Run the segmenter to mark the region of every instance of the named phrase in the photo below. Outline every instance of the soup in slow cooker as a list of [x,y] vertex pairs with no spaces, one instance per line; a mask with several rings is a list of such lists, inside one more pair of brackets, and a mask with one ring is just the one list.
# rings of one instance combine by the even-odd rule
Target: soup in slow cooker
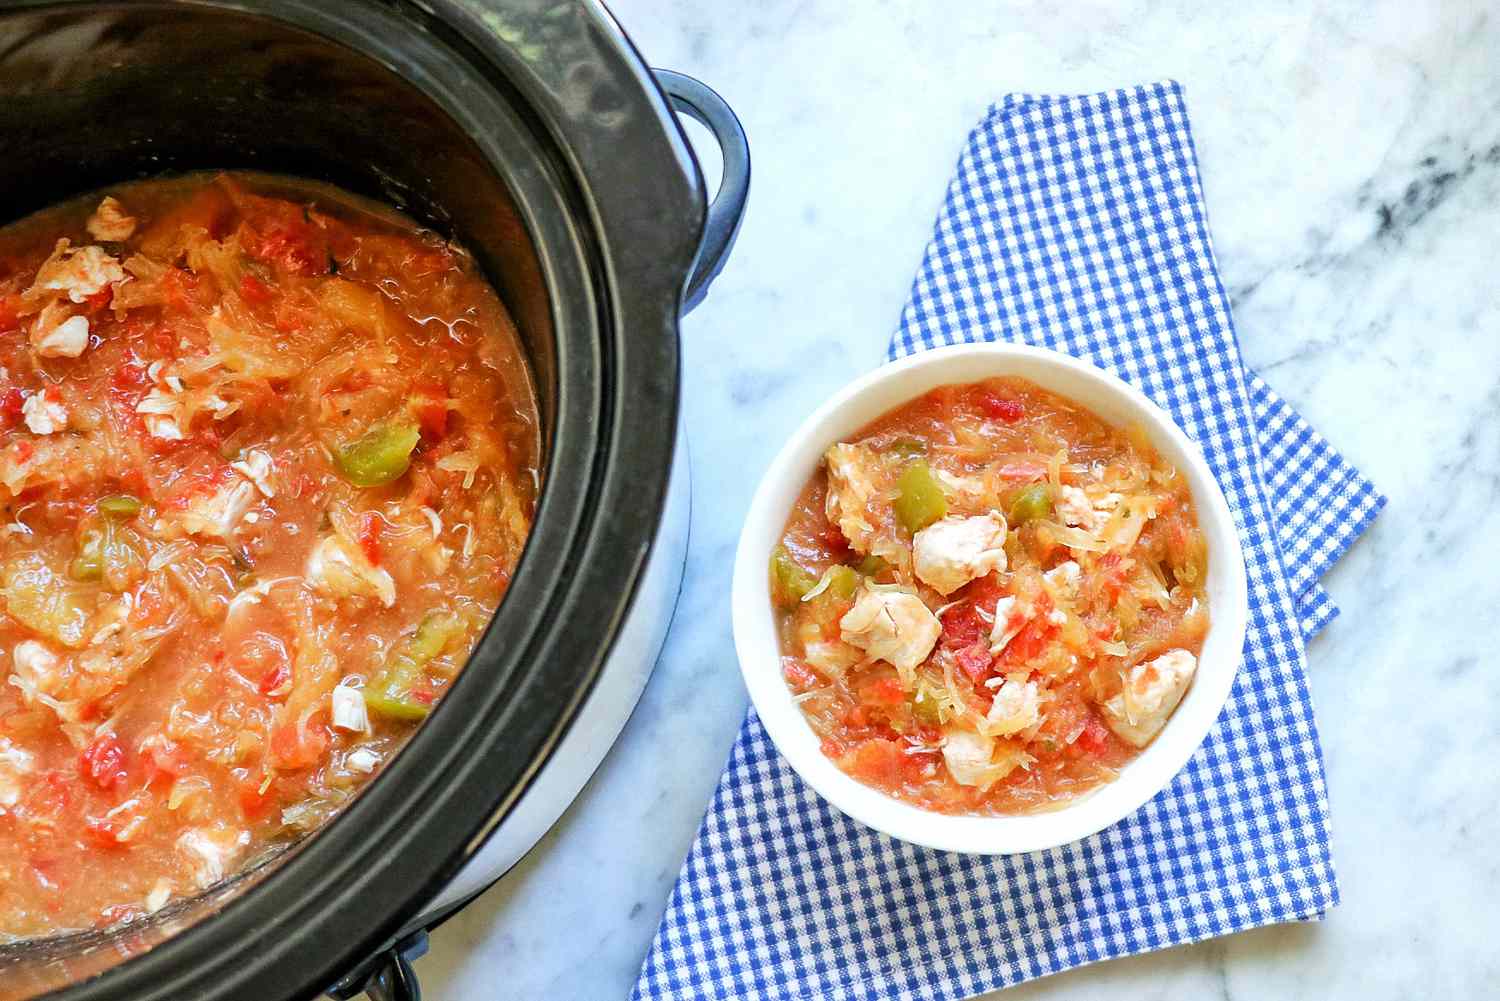
[[529,530],[538,489],[539,429],[533,389],[512,322],[469,254],[394,212],[320,185],[240,172],[126,184],[40,213],[0,230],[0,789],[0,936],[29,937],[129,920],[217,882],[276,845],[319,827],[383,767],[448,689],[506,590]]
[[1190,685],[1209,623],[1206,595],[1208,552],[1185,478],[1137,431],[1115,428],[1080,405],[1018,378],[939,388],[894,410],[852,438],[833,445],[799,499],[770,562],[771,590],[778,608],[785,679],[826,753],[845,773],[896,798],[945,814],[1005,815],[1056,808],[1110,780],[1158,735]]

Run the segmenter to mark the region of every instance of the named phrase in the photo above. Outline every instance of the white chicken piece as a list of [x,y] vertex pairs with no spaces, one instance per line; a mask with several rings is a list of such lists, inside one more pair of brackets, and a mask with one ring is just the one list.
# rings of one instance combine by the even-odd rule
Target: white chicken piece
[[93,238],[102,242],[122,242],[128,239],[135,231],[137,220],[126,212],[122,203],[112,196],[105,196],[86,223],[87,231]]
[[387,608],[392,607],[396,599],[396,587],[393,579],[387,571],[371,563],[360,549],[336,533],[327,536],[315,547],[307,562],[304,575],[313,588],[334,598],[357,596],[375,597]]
[[999,599],[996,604],[990,639],[991,643],[990,650],[992,654],[1000,654],[1005,648],[1025,626],[1032,616],[1032,609],[1027,605],[1021,605],[1017,597],[1012,594]]
[[190,828],[183,832],[176,841],[176,848],[192,867],[195,882],[199,888],[206,888],[222,880],[250,842],[250,833],[225,826]]
[[1149,743],[1163,727],[1183,697],[1196,670],[1196,657],[1187,650],[1175,649],[1165,653],[1148,663],[1136,665],[1127,673],[1122,691],[1102,704],[1108,726],[1125,741],[1136,747],[1142,747]]
[[941,750],[946,765],[954,780],[962,785],[986,787],[996,781],[995,768],[992,761],[995,743],[994,739],[968,730],[952,728],[945,732]]
[[52,434],[66,429],[69,418],[68,410],[51,386],[47,389],[33,394],[25,400],[22,406],[22,414],[27,428],[35,434],[42,435]]
[[67,684],[62,661],[49,647],[35,640],[26,640],[17,644],[12,651],[12,672],[8,682],[19,691],[27,705],[47,707],[58,718],[61,728],[73,743],[80,748],[88,743],[90,728],[81,723],[81,709],[76,701],[59,698]]
[[183,406],[180,400],[168,390],[161,387],[153,387],[135,408],[136,413],[141,414],[149,433],[154,437],[164,440],[183,440],[184,436],[181,426]]
[[51,694],[57,690],[61,678],[59,657],[44,644],[35,640],[24,640],[15,646],[12,653],[12,668],[15,675],[26,683],[23,692],[28,688],[46,694]]
[[1108,520],[1109,514],[1123,499],[1122,495],[1112,492],[1092,500],[1085,491],[1075,486],[1063,485],[1055,508],[1065,524],[1092,533],[1102,528]]
[[867,507],[877,491],[869,470],[877,461],[874,452],[866,446],[839,443],[829,447],[824,457],[828,472],[828,486],[825,501],[825,512],[828,519],[838,526],[854,550],[863,554],[870,553],[876,531],[866,517]]
[[32,753],[16,745],[8,738],[0,737],[0,810],[11,808],[19,801],[23,777],[34,770],[35,759]]
[[72,303],[81,304],[110,285],[127,280],[127,275],[119,262],[100,247],[91,244],[72,249],[70,240],[63,238],[58,241],[51,256],[42,265],[31,288],[25,295],[35,299],[40,292],[63,292]]
[[333,727],[350,732],[369,732],[370,726],[365,699],[359,688],[341,682],[330,692],[331,722]]
[[67,307],[57,302],[51,302],[44,307],[33,322],[29,334],[30,345],[40,357],[77,358],[88,348],[90,327],[88,319],[81,315],[70,315]]
[[1007,558],[1004,549],[1007,527],[1004,517],[993,511],[986,515],[970,517],[946,517],[914,534],[912,554],[914,571],[917,577],[945,596],[977,578],[1007,568]]
[[230,464],[232,468],[251,481],[263,496],[269,499],[277,496],[271,477],[274,465],[271,456],[262,450],[253,449],[245,452],[241,459]]
[[986,718],[990,733],[995,736],[1007,736],[1024,730],[1036,724],[1040,716],[1040,694],[1036,681],[1025,681],[1009,678],[996,690],[992,704]]
[[257,493],[254,483],[237,477],[234,482],[227,484],[215,493],[194,501],[178,518],[182,530],[188,534],[218,538],[228,538],[246,513],[256,503]]
[[885,660],[904,672],[911,672],[928,657],[941,632],[941,623],[918,595],[894,589],[873,589],[866,583],[857,595],[854,607],[840,619],[841,639],[865,651],[870,657]]

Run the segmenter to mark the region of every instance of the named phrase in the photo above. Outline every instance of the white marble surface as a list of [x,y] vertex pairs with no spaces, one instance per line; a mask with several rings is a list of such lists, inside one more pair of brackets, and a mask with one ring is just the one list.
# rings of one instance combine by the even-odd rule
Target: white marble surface
[[1064,3],[616,0],[614,11],[653,63],[701,76],[732,101],[749,130],[755,163],[751,208],[733,259],[704,305],[684,323],[687,414],[694,466],[694,526],[685,597],[656,675],[616,751],[559,826],[515,872],[434,935],[432,954],[417,964],[431,999],[613,999],[627,995],[746,704],[733,660],[725,592],[734,539],[756,477],[785,433],[835,387],[880,361],[965,134],[989,102],[1010,90],[1080,92],[1172,76],[1186,85],[1219,256],[1248,360],[1389,494],[1391,503],[1371,532],[1326,580],[1344,615],[1310,646],[1311,676],[1327,760],[1343,903],[1322,925],[1271,929],[1063,974],[1006,992],[1006,999],[1165,998],[1304,999],[1492,997],[1500,987],[1500,862],[1500,681],[1495,673],[1500,454],[1500,11],[1465,2],[1299,3]]

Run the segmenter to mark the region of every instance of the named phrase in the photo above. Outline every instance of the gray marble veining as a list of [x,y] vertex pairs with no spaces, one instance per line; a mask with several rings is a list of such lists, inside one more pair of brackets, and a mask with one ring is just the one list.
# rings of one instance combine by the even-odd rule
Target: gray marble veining
[[988,104],[1009,91],[1081,92],[1173,76],[1186,86],[1218,255],[1247,359],[1391,497],[1387,511],[1326,582],[1344,614],[1309,648],[1311,679],[1327,763],[1343,903],[1322,925],[1275,928],[1063,974],[1005,992],[1007,999],[1165,998],[1302,999],[1483,997],[1500,991],[1500,921],[1492,902],[1500,881],[1500,686],[1492,657],[1500,595],[1500,295],[1495,246],[1500,227],[1500,10],[1463,2],[1160,4],[774,0],[752,4],[617,0],[612,9],[654,64],[698,75],[730,99],[749,129],[756,170],[750,210],[734,257],[703,306],[684,323],[686,413],[693,461],[694,534],[683,601],[658,670],[618,748],[555,830],[511,875],[439,931],[419,969],[432,998],[623,998],[630,988],[746,705],[731,651],[727,590],[734,541],[757,476],[787,432],[837,386],[881,360],[964,137]]

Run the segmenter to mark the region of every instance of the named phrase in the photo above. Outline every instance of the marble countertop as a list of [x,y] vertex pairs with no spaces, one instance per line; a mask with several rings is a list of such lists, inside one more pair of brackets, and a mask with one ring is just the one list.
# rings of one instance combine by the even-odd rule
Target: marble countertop
[[1495,248],[1500,226],[1500,19],[1476,2],[1291,4],[1028,3],[802,0],[702,4],[688,0],[615,0],[611,8],[653,64],[700,76],[732,102],[749,131],[755,171],[750,208],[733,260],[683,330],[694,517],[684,596],[656,674],[615,751],[549,837],[504,880],[439,930],[418,968],[430,998],[625,998],[744,713],[746,699],[732,655],[727,587],[734,542],[758,474],[786,434],[832,390],[881,361],[964,137],[988,104],[1008,91],[1084,92],[1170,77],[1185,84],[1218,254],[1247,359],[1391,498],[1385,513],[1325,582],[1344,614],[1309,646],[1310,676],[1326,758],[1343,903],[1320,925],[1278,927],[1061,974],[1008,991],[1009,999],[1157,998],[1312,999],[1485,996],[1500,984],[1500,914],[1493,906],[1500,835],[1500,681],[1492,671],[1500,522],[1500,293]]

